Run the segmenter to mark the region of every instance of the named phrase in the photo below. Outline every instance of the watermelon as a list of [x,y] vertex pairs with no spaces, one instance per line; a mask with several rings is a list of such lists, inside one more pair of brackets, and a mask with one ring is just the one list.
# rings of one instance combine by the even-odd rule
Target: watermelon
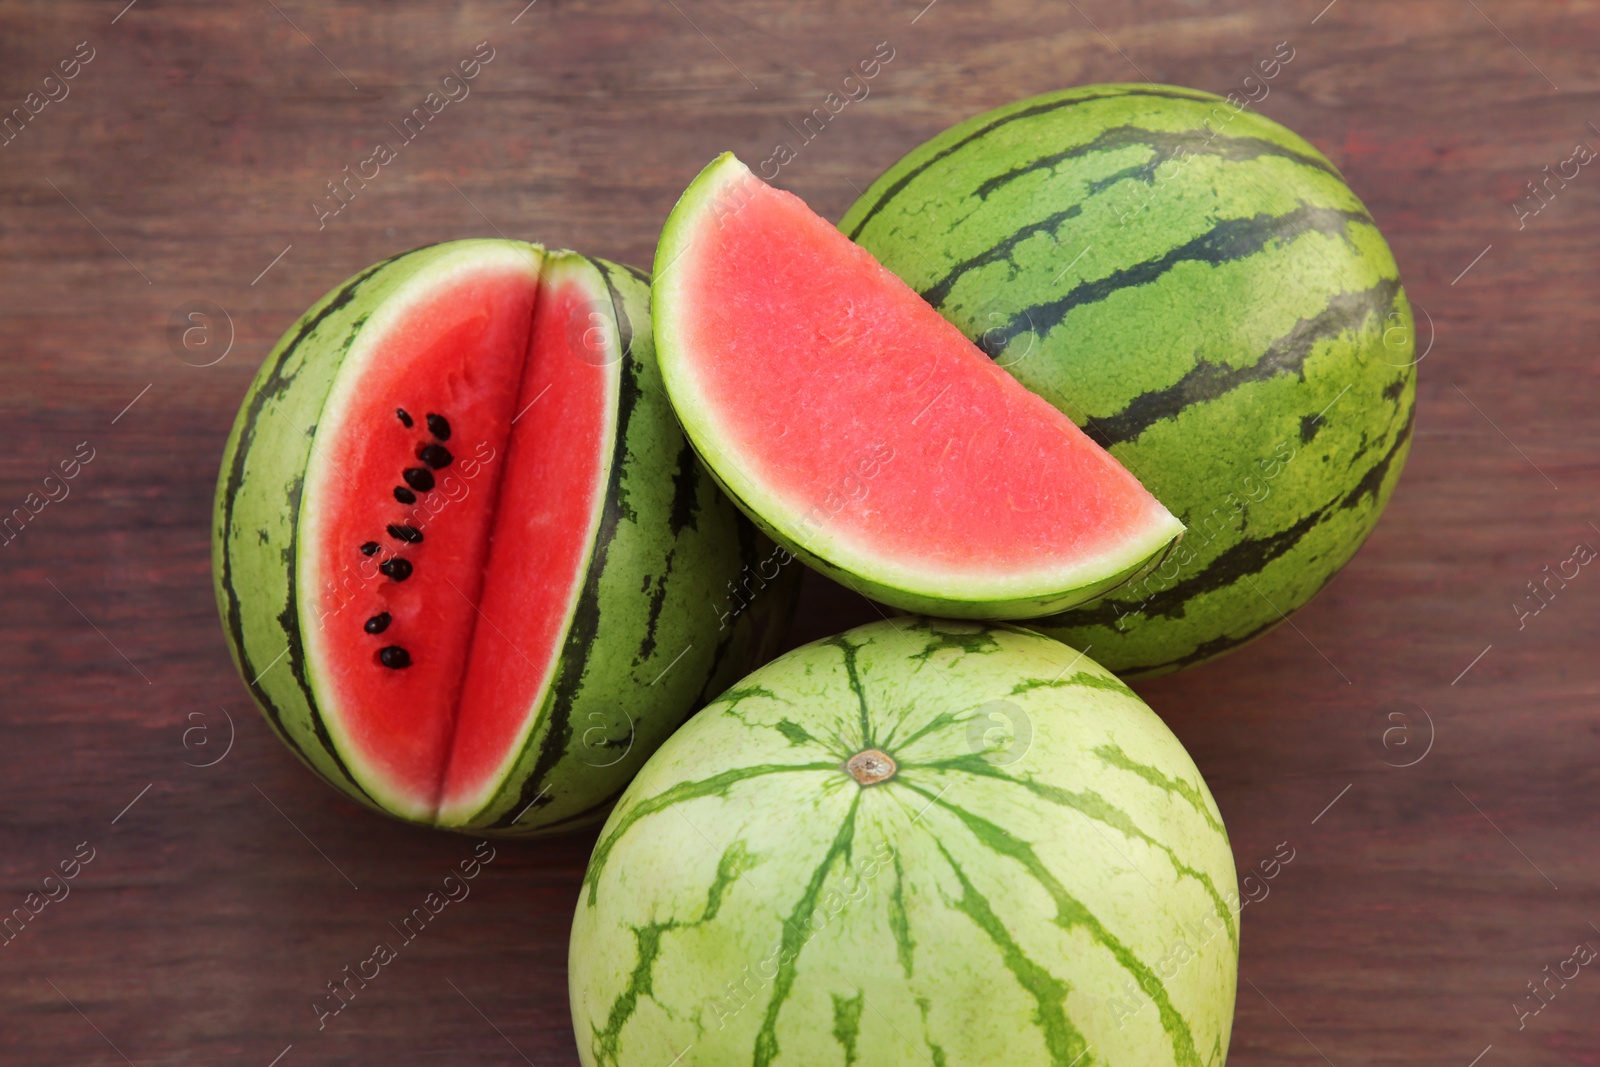
[[1059,412],[1021,388],[902,283],[793,196],[764,184],[729,153],[707,166],[672,210],[658,247],[652,321],[665,386],[691,443],[732,498],[783,547],[836,580],[897,607],[957,617],[1014,618],[1042,615],[1092,598],[1152,567],[1183,529],[1141,484]]
[[885,172],[847,212],[839,227],[918,292],[1016,379],[1084,427],[1188,526],[1188,536],[1158,569],[1102,598],[1032,625],[1084,648],[1125,677],[1162,673],[1216,657],[1270,630],[1307,601],[1347,562],[1375,525],[1399,478],[1411,439],[1416,381],[1412,314],[1391,253],[1368,212],[1325,156],[1283,126],[1208,93],[1158,85],[1095,85],[1024,100],[970,119],[915,149]]
[[668,1063],[784,1065],[1096,1065],[1222,1067],[1228,1049],[1237,974],[1239,905],[1231,851],[1216,805],[1188,754],[1159,718],[1110,672],[1063,644],[1016,626],[903,618],[865,626],[795,650],[755,671],[696,715],[649,760],[605,823],[587,868],[572,928],[568,975],[574,1024],[584,1067],[662,1067]]
[[235,662],[270,724],[299,758],[335,787],[368,806],[417,823],[512,836],[597,822],[653,748],[693,710],[777,650],[793,604],[799,577],[705,476],[678,430],[660,386],[648,325],[648,281],[627,267],[518,242],[472,239],[421,248],[368,268],[323,298],[278,343],[255,378],[228,440],[219,478],[213,540],[216,593]]

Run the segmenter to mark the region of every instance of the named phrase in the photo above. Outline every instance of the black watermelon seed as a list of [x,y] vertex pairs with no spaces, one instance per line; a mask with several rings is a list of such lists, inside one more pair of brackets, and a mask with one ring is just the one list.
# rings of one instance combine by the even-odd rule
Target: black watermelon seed
[[402,408],[396,408],[396,415],[405,427],[410,428],[414,425],[412,417]]
[[386,531],[390,536],[402,541],[415,544],[423,542],[423,532],[414,527],[407,525],[389,524]]
[[406,468],[403,473],[404,480],[411,488],[421,492],[430,491],[434,486],[434,478],[432,472],[425,468]]
[[397,582],[404,581],[411,576],[414,567],[408,560],[401,558],[395,558],[386,561],[380,565],[379,570],[388,577]]
[[449,423],[443,416],[429,413],[426,417],[426,422],[430,432],[437,439],[441,441],[448,440],[452,434]]
[[385,631],[392,620],[391,613],[383,612],[368,619],[364,625],[365,632],[369,634],[379,634]]
[[364,555],[369,556],[373,555],[379,551],[380,545],[374,541],[370,541],[360,545],[360,550]]
[[386,667],[393,669],[403,669],[411,665],[411,659],[407,650],[399,646],[387,646],[379,651],[379,661]]
[[393,492],[396,499],[403,504],[414,504],[417,498],[410,490],[402,486],[396,486]]
[[420,448],[417,453],[420,460],[435,470],[450,466],[454,458],[449,450],[439,444],[430,444]]

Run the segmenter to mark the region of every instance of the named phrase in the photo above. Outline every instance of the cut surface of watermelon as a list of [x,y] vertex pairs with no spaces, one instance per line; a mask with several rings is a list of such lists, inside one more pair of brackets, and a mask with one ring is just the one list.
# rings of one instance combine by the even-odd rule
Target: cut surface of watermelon
[[452,822],[481,808],[518,752],[532,724],[575,604],[601,512],[602,490],[609,474],[618,382],[604,351],[608,325],[594,326],[590,317],[598,305],[584,283],[592,267],[576,261],[548,267],[519,392],[521,410],[513,426],[501,494],[516,506],[499,507],[487,568],[496,578],[482,590],[481,618],[521,621],[515,636],[489,625],[476,626],[440,798],[441,821]]
[[729,154],[708,165],[672,211],[658,251],[653,297],[657,350],[668,392],[692,443],[735,500],[769,533],[825,572],[878,599],[911,610],[975,617],[1030,617],[1088,600],[1145,569],[1182,533],[1183,527],[1134,477],[1057,410],[1019,385],[908,287],[791,194],[766,186]]
[[494,787],[543,703],[597,525],[610,463],[618,378],[615,323],[592,321],[611,306],[598,273],[588,261],[507,243],[440,262],[386,301],[360,331],[329,394],[303,489],[301,536],[315,550],[300,555],[301,619],[308,673],[322,694],[326,728],[356,778],[380,805],[409,818],[431,822],[472,814]]

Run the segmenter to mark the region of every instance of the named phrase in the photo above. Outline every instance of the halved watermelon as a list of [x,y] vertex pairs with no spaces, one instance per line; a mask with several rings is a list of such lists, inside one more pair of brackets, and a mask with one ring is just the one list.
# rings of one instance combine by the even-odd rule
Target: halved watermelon
[[463,241],[417,250],[364,272],[324,299],[286,335],[260,372],[230,437],[219,484],[214,549],[219,602],[237,663],[270,722],[311,767],[356,799],[411,821],[520,834],[577,825],[601,816],[641,762],[688,713],[775,651],[793,603],[798,568],[764,578],[749,611],[717,611],[725,585],[742,581],[774,552],[701,472],[663,397],[650,343],[646,281],[617,265],[510,241]]
[[794,197],[760,181],[729,153],[704,169],[673,208],[659,244],[652,292],[656,345],[668,393],[691,442],[735,501],[790,552],[867,595],[908,610],[972,618],[1029,618],[1084,602],[1144,572],[1180,537],[1184,527],[1128,472],[1062,414],[1016,382],[907,286]]

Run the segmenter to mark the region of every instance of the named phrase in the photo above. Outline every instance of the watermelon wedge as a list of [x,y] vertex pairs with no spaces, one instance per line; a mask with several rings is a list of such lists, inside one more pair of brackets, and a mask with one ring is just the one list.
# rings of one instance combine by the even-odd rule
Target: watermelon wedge
[[712,606],[774,551],[701,472],[662,395],[648,330],[648,282],[616,264],[511,241],[462,241],[420,249],[369,269],[324,298],[285,337],[264,365],[235,424],[219,481],[214,553],[218,602],[239,669],[273,727],[312,769],[361,802],[413,822],[513,835],[569,827],[599,818],[645,758],[688,713],[775,651],[792,604],[798,574],[769,574],[742,613]]
[[729,153],[705,168],[680,199],[667,221],[658,250],[652,294],[656,346],[668,394],[690,441],[735,502],[786,549],[832,577],[875,599],[912,611],[972,618],[1029,618],[1087,601],[1153,567],[1184,528],[1132,475],[1046,401],[1027,391],[894,275],[792,195],[766,186]]

